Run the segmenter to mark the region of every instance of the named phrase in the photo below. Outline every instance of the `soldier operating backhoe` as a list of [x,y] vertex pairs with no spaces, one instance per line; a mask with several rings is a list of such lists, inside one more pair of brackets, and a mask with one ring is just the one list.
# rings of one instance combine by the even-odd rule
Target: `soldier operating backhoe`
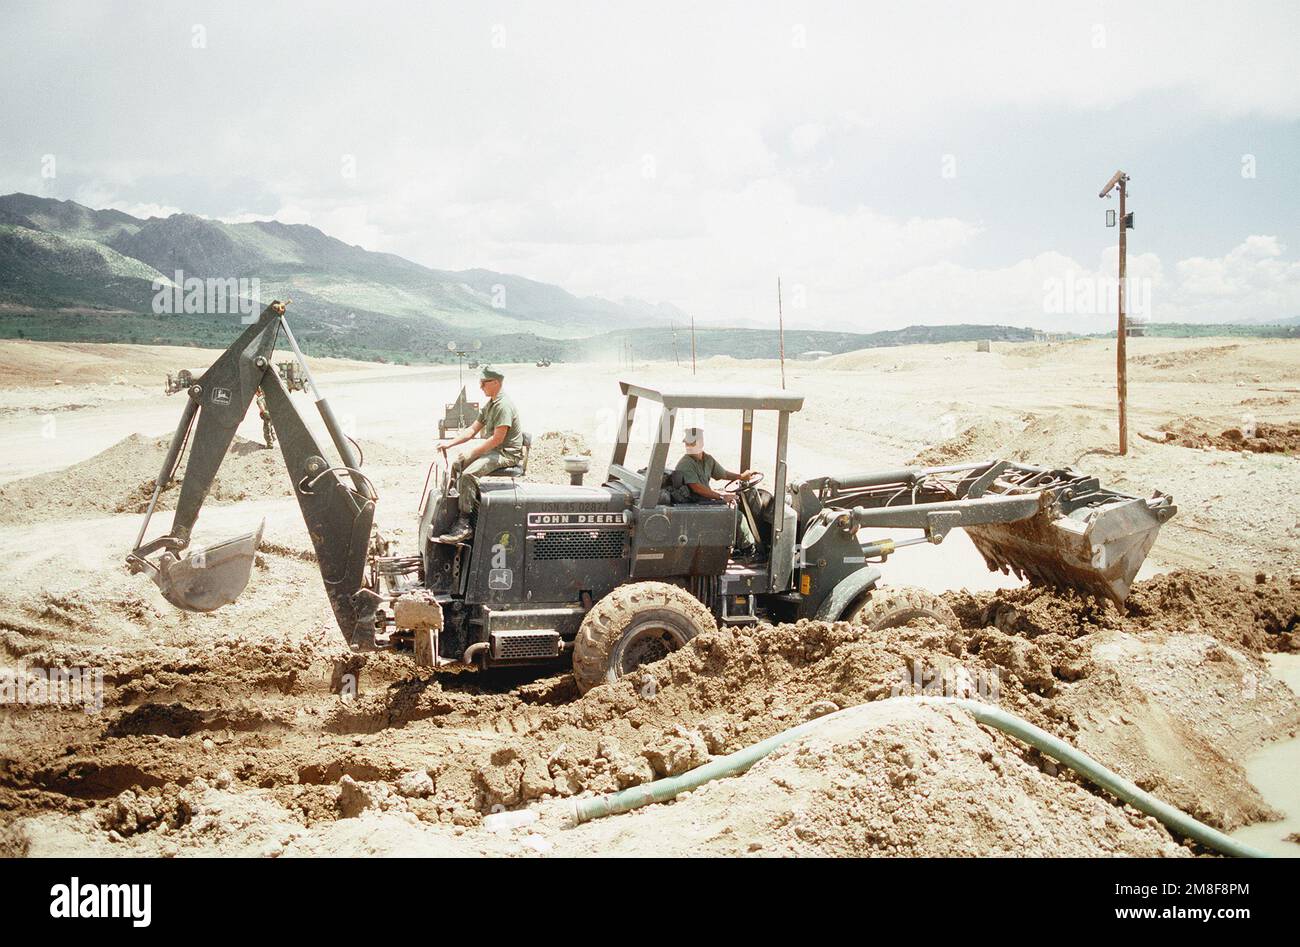
[[440,542],[453,544],[465,542],[474,535],[470,520],[477,508],[480,478],[517,466],[522,461],[524,447],[520,416],[512,399],[502,391],[504,375],[491,367],[483,367],[480,378],[480,387],[488,399],[470,429],[448,443],[439,445],[438,450],[446,460],[450,449],[466,443],[482,434],[484,441],[456,458],[451,467],[451,476],[456,482],[459,516],[449,531],[438,537]]
[[[533,666],[544,672],[570,666],[582,690],[610,681],[720,626],[801,620],[853,620],[873,628],[895,627],[923,614],[951,621],[951,612],[935,595],[883,585],[880,566],[901,547],[940,543],[953,529],[964,528],[990,568],[1008,569],[1035,583],[1065,586],[1122,603],[1162,524],[1176,512],[1170,497],[1156,492],[1150,499],[1117,493],[1070,469],[986,459],[948,465],[793,479],[785,460],[790,420],[804,405],[800,394],[774,388],[621,383],[622,410],[608,468],[597,484],[582,484],[587,461],[574,459],[571,484],[536,483],[526,478],[528,436],[519,431],[523,462],[479,477],[472,533],[455,542],[440,541],[461,520],[465,498],[444,467],[421,505],[416,549],[394,552],[372,530],[378,493],[361,466],[361,450],[342,430],[313,380],[280,303],[272,303],[188,390],[188,400],[128,564],[149,575],[169,601],[182,609],[208,611],[233,601],[247,584],[261,530],[203,549],[189,549],[199,509],[233,437],[260,386],[339,627],[352,650],[399,649],[423,665]],[[740,474],[721,488],[732,503],[684,502],[685,473],[667,466],[674,426],[683,411],[736,412]],[[280,337],[291,347],[330,440],[322,445],[304,422],[270,360]],[[165,536],[145,541],[151,515],[188,439],[192,446],[173,520]],[[753,463],[755,416],[776,416],[769,493]],[[648,408],[656,417],[644,467],[628,464],[636,416]],[[481,426],[511,438],[518,421],[496,414]],[[915,531],[909,538],[862,540],[867,527]],[[742,520],[753,547],[738,555],[737,520]]]

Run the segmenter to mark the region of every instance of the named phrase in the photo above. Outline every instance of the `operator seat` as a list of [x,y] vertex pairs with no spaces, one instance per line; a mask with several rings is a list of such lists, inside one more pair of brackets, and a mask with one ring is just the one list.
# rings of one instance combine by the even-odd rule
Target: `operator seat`
[[756,502],[751,505],[751,510],[757,527],[758,539],[763,548],[770,548],[772,540],[775,506],[773,493],[756,487],[753,492],[756,496]]
[[531,435],[525,431],[522,435],[523,458],[519,464],[496,470],[489,476],[515,478],[525,476],[531,447]]

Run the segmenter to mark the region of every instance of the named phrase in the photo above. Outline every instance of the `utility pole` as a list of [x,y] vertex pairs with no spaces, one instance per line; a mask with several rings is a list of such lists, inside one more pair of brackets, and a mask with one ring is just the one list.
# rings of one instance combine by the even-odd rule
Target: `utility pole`
[[696,349],[695,326],[695,321],[692,313],[691,320],[691,349],[692,371],[693,377],[696,373]]
[[777,285],[778,293],[779,347],[781,382],[782,389],[785,389],[784,357],[784,344],[783,315],[781,293],[781,280],[778,275]]
[[[1119,436],[1119,453],[1126,456],[1128,443],[1127,420],[1127,383],[1126,340],[1127,334],[1125,305],[1126,287],[1126,231],[1133,226],[1132,216],[1127,212],[1126,203],[1127,183],[1130,177],[1121,170],[1116,172],[1103,188],[1098,197],[1107,198],[1112,190],[1118,188],[1119,200],[1118,298],[1117,349],[1117,381]],[[1107,212],[1108,226],[1114,225],[1114,210]]]

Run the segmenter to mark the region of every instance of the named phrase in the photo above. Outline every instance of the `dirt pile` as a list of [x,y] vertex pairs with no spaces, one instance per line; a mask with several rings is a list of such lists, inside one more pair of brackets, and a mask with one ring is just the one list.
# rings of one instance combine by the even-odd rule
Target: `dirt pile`
[[[66,385],[125,384],[137,385],[161,394],[165,375],[187,367],[198,377],[220,354],[217,350],[161,345],[50,342],[0,339],[0,386],[29,388]],[[307,362],[315,375],[325,375],[342,370],[374,370],[374,363],[322,357],[309,357]],[[293,358],[293,352],[277,351],[272,358],[275,363]]]
[[797,854],[802,847],[823,855],[991,856],[1052,857],[1121,853],[1138,856],[1174,856],[1186,854],[1152,818],[1106,800],[1065,778],[1061,773],[1023,758],[1009,738],[980,728],[961,710],[894,703],[880,706],[865,733],[852,725],[787,750],[754,774],[790,791],[804,805],[791,807],[791,819],[778,826],[775,840]]
[[[590,459],[591,452],[582,436],[571,431],[548,431],[533,439],[529,454],[527,478],[532,481],[557,484],[568,484],[571,476],[564,470],[563,458],[572,455],[583,456]],[[592,470],[586,475],[589,482],[598,472]]]
[[1225,345],[1209,346],[1192,349],[1157,352],[1149,354],[1129,356],[1129,360],[1133,365],[1146,366],[1161,370],[1165,370],[1204,365],[1208,363],[1218,363],[1226,361],[1226,357],[1235,353],[1242,347],[1238,343]]
[[[143,513],[152,495],[155,482],[170,445],[171,436],[156,438],[135,433],[95,456],[59,471],[0,484],[0,524],[14,524],[28,521]],[[292,487],[279,446],[268,450],[265,444],[236,435],[223,461],[205,502],[222,503],[293,497]],[[379,445],[364,445],[366,468],[378,465],[415,467],[408,453]],[[173,510],[185,476],[188,447],[176,475],[159,496],[158,510]]]
[[1300,423],[1259,423],[1227,428],[1215,434],[1204,419],[1188,419],[1162,425],[1157,434],[1164,443],[1171,443],[1186,447],[1213,450],[1292,454],[1300,453]]
[[935,466],[984,459],[1000,459],[1053,467],[1071,467],[1096,451],[1097,445],[1107,443],[1112,439],[1107,421],[1101,418],[1084,420],[1056,412],[1024,413],[1016,419],[954,418],[955,433],[915,454],[907,463],[925,466]]
[[1111,605],[1072,594],[1029,588],[977,595],[953,594],[948,600],[964,626],[988,625],[1024,646],[1040,648],[1051,659],[1053,675],[1061,682],[1054,692],[1052,715],[1066,726],[1057,733],[1161,798],[1218,827],[1228,829],[1275,816],[1251,786],[1239,761],[1266,741],[1294,732],[1300,721],[1294,694],[1270,676],[1260,656],[1268,651],[1294,651],[1300,643],[1300,578],[1178,571],[1136,584],[1123,612]]
[[[327,613],[280,645],[245,635],[204,643],[197,627],[182,639],[135,653],[98,653],[105,668],[104,710],[96,715],[39,707],[5,708],[9,739],[0,758],[0,806],[12,815],[43,815],[26,838],[43,854],[69,843],[65,830],[112,844],[114,850],[289,852],[300,844],[317,853],[357,832],[336,822],[381,820],[397,846],[401,833],[430,832],[435,850],[455,831],[477,832],[486,813],[528,805],[555,807],[577,794],[616,791],[686,769],[837,709],[910,694],[985,698],[1066,739],[1145,787],[1213,824],[1229,827],[1270,815],[1235,760],[1259,743],[1299,724],[1293,695],[1268,676],[1257,653],[1294,627],[1295,590],[1287,581],[1233,582],[1224,577],[1176,574],[1138,585],[1130,615],[1070,597],[1028,592],[949,596],[961,627],[926,621],[873,633],[844,622],[724,628],[628,677],[579,697],[569,674],[530,682],[524,674],[417,673],[402,654],[342,659]],[[1022,745],[931,709],[880,712],[888,724],[808,750],[791,750],[750,773],[657,811],[671,822],[678,810],[708,828],[709,851],[773,851],[942,854],[1049,850],[1049,840],[1064,833],[1085,853],[1168,854],[1168,837]],[[33,663],[95,657],[89,638],[48,638],[37,625],[6,633],[9,655]],[[601,835],[548,836],[558,850]],[[275,567],[305,571],[309,565],[286,559]],[[350,674],[355,691],[336,692]],[[248,612],[250,628],[267,616]]]
[[[508,806],[530,798],[525,773],[544,764],[558,795],[620,789],[648,778],[645,764],[658,776],[680,770],[673,760],[697,757],[700,742],[710,755],[728,753],[830,710],[899,695],[982,696],[1087,749],[1149,787],[1163,786],[1176,804],[1228,828],[1270,814],[1230,756],[1300,723],[1292,694],[1268,677],[1257,652],[1281,642],[1279,628],[1295,627],[1295,588],[1288,582],[1233,582],[1226,577],[1177,574],[1139,585],[1133,615],[1077,597],[1039,592],[950,597],[963,625],[953,629],[928,621],[874,633],[843,623],[803,622],[775,627],[731,628],[701,636],[688,648],[615,684],[597,688],[580,700],[547,711],[529,736],[479,770],[483,804]],[[1141,741],[1135,722],[1146,717],[1163,740],[1161,752]],[[1182,781],[1159,778],[1159,773],[1182,771]]]
[[[668,855],[689,856],[703,850],[715,855],[923,856],[1091,856],[1116,853],[1135,856],[1182,856],[1188,854],[1153,819],[1101,797],[1022,756],[1009,738],[981,728],[960,710],[912,702],[870,704],[859,713],[834,721],[816,735],[778,749],[741,777],[707,785],[655,815]],[[577,834],[586,850],[630,855],[650,825],[636,826],[642,814],[584,826]]]
[[[170,443],[170,437],[156,438],[134,434],[87,460],[56,472],[18,480],[0,486],[0,523],[15,523],[37,519],[56,519],[125,513],[142,513],[147,506]],[[267,450],[265,445],[236,436],[209,493],[208,502],[228,503],[243,500],[292,496],[292,489],[279,450]],[[173,509],[185,473],[183,460],[179,473],[160,495],[159,510]]]
[[953,593],[947,598],[965,627],[992,626],[1010,634],[1033,640],[1043,636],[1077,637],[1105,629],[1138,634],[1149,631],[1204,634],[1253,653],[1300,650],[1300,575],[1284,576],[1261,573],[1252,578],[1240,574],[1177,570],[1135,584],[1122,612],[1111,603],[1070,592],[1033,587],[979,594]]

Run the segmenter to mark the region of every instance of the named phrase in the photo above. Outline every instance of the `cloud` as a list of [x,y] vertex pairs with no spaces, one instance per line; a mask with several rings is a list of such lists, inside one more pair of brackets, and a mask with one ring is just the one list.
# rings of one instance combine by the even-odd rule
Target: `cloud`
[[76,202],[92,208],[118,210],[139,218],[166,217],[182,212],[182,208],[151,202],[141,202],[124,199],[118,196],[118,189],[97,179],[80,185],[75,190],[72,197]]
[[[555,282],[577,293],[671,301],[713,322],[772,321],[776,275],[791,289],[790,324],[868,329],[914,321],[1070,321],[1043,310],[1046,280],[1104,280],[1111,258],[1085,266],[1062,252],[1054,232],[1027,246],[1013,241],[995,216],[1018,186],[1060,186],[1064,151],[1082,147],[1055,127],[1035,135],[1030,117],[1095,118],[1130,104],[1129,128],[1163,128],[1175,101],[1179,127],[1202,134],[1193,145],[1240,154],[1215,137],[1224,121],[1272,130],[1300,120],[1293,37],[1300,31],[1300,4],[1259,2],[1224,16],[1218,5],[1170,2],[1071,6],[1018,2],[996,8],[948,3],[792,7],[774,2],[631,5],[389,5],[377,0],[360,13],[354,4],[169,4],[147,11],[17,5],[1,37],[0,180],[27,191],[45,153],[58,155],[60,178],[41,191],[143,215],[182,209],[229,220],[274,218],[317,226],[340,239],[444,269],[488,267]],[[1158,318],[1294,311],[1295,264],[1286,261],[1280,234],[1276,254],[1256,236],[1220,259],[1193,257],[1166,267],[1152,254],[1129,261],[1149,281]],[[962,178],[919,210],[890,196],[899,185],[879,170],[900,153],[937,165],[959,123],[978,119],[986,151],[961,154]],[[1241,219],[1204,225],[1207,240],[1229,232],[1235,241],[1270,225]],[[1019,179],[979,185],[978,167],[1013,164]],[[1160,168],[1164,184],[1196,199],[1185,168]],[[311,39],[285,52],[283,36],[299,34],[304,16],[312,21]]]
[[1285,249],[1275,235],[1253,235],[1220,258],[1193,257],[1177,262],[1178,287],[1173,306],[1193,321],[1219,321],[1226,318],[1264,322],[1300,316],[1300,261],[1284,259]]
[[[1085,333],[1112,329],[1117,309],[1117,249],[1109,246],[1091,268],[1064,254],[1048,251],[1003,267],[975,268],[943,262],[913,268],[866,291],[874,318],[890,325],[917,323],[989,322]],[[1253,235],[1219,258],[1193,257],[1176,262],[1169,273],[1157,253],[1129,255],[1126,312],[1156,322],[1222,322],[1239,321],[1276,322],[1300,315],[1300,261],[1284,259],[1285,249],[1275,236]]]

